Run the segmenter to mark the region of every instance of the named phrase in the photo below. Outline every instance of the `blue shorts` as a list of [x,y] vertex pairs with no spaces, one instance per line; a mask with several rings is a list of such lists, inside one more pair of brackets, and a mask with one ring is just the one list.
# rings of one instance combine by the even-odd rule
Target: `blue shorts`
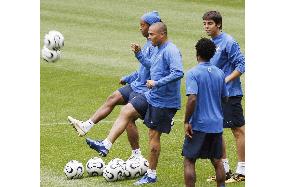
[[222,133],[206,133],[198,131],[193,131],[193,135],[191,139],[187,136],[185,136],[183,147],[181,155],[189,159],[195,159],[199,158],[206,159],[221,159],[222,155]]
[[224,117],[223,127],[226,128],[234,128],[243,126],[245,123],[245,121],[243,113],[243,109],[241,104],[242,96],[232,96],[231,98],[230,96],[228,102],[224,103],[223,101],[222,105],[223,109]]
[[124,86],[118,89],[118,90],[121,94],[125,102],[126,103],[127,103],[133,98],[138,95],[139,95],[141,94],[134,91],[133,90],[130,85],[125,85],[127,86]]
[[143,119],[144,119],[146,112],[148,108],[148,104],[149,105],[145,96],[143,95],[145,94],[139,94],[137,95],[130,100],[129,99],[129,103],[131,103],[137,112],[140,114],[142,120]]
[[144,123],[148,128],[153,129],[159,131],[157,132],[165,133],[169,134],[172,128],[173,124],[173,119],[176,113],[177,109],[163,108],[158,108],[153,106],[149,104],[144,120]]

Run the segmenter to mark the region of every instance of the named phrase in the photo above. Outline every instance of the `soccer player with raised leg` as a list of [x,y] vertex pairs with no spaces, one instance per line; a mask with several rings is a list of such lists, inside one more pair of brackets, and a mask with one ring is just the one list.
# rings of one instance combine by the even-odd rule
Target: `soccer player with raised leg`
[[[229,94],[229,99],[227,103],[223,103],[224,119],[224,128],[230,128],[236,140],[238,161],[236,172],[232,176],[230,169],[228,160],[226,156],[226,149],[225,142],[223,136],[223,155],[222,159],[226,174],[226,183],[234,182],[245,181],[245,122],[241,102],[243,95],[241,84],[240,77],[245,71],[245,59],[243,55],[237,42],[231,36],[224,32],[222,32],[222,18],[221,14],[217,11],[210,11],[203,14],[203,19],[204,29],[206,32],[212,39],[216,46],[216,52],[214,57],[209,61],[214,65],[221,69],[225,74],[226,78],[225,79],[226,84]],[[214,176],[210,178],[209,177],[208,181],[216,180],[216,176]]]
[[213,56],[216,50],[214,44],[210,39],[202,38],[197,43],[195,47],[196,49],[196,54],[198,65],[188,71],[186,77],[186,95],[188,96],[186,105],[184,122],[185,138],[182,153],[184,157],[184,179],[186,187],[194,187],[196,182],[195,165],[196,160],[200,158],[203,159],[210,159],[215,169],[216,175],[217,187],[225,187],[225,172],[221,161],[222,153],[222,142],[223,122],[222,99],[226,100],[228,95],[225,83],[225,75],[220,69],[210,63],[209,61]]
[[[72,117],[68,115],[68,120],[80,136],[84,136],[92,127],[100,121],[108,116],[113,110],[115,106],[120,105],[125,105],[133,98],[143,93],[148,90],[146,84],[146,80],[150,79],[150,69],[145,67],[146,66],[141,65],[138,70],[129,75],[122,78],[119,83],[123,85],[129,84],[123,87],[122,87],[109,96],[104,104],[93,114],[89,120],[83,122]],[[150,26],[154,23],[161,21],[158,11],[153,11],[143,15],[140,20],[140,30],[142,34],[147,40],[147,41],[142,50],[142,56],[146,59],[151,58],[152,55],[155,48],[151,43],[151,42],[148,38],[148,30]],[[139,145],[139,136],[135,120],[130,120],[126,129],[129,142],[131,146],[132,150],[132,154],[129,159],[142,156],[141,151]]]
[[137,185],[141,185],[149,183],[153,183],[157,181],[157,175],[156,170],[160,152],[160,138],[163,133],[170,133],[173,118],[177,110],[180,109],[181,102],[180,89],[180,80],[183,76],[181,53],[172,42],[168,41],[167,32],[167,26],[163,23],[159,22],[150,26],[149,31],[149,38],[154,46],[159,47],[152,56],[151,60],[144,59],[138,44],[132,44],[132,48],[137,59],[145,66],[150,68],[150,74],[151,80],[147,80],[147,86],[150,90],[130,100],[128,104],[123,107],[118,117],[112,127],[106,139],[102,141],[94,140],[87,138],[86,141],[90,148],[94,149],[103,156],[107,155],[112,145],[115,141],[125,130],[129,121],[134,120],[140,117],[145,120],[143,121],[149,129],[149,139],[150,153],[148,158],[149,164],[149,168],[144,176],[134,184]]

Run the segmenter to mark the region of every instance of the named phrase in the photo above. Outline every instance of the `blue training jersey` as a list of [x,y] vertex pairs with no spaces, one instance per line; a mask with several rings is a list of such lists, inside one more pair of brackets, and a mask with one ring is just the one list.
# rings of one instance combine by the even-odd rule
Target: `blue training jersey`
[[195,109],[189,121],[192,125],[193,130],[209,133],[218,133],[223,132],[223,122],[222,101],[222,97],[228,96],[228,94],[225,83],[225,77],[224,73],[220,69],[208,62],[202,62],[193,68],[188,71],[186,77],[186,95],[193,94],[197,94],[197,101],[195,105]]
[[[134,91],[138,93],[143,93],[149,89],[146,86],[146,81],[150,79],[150,68],[146,68],[144,65],[140,64],[139,70],[134,72],[131,74],[122,78],[122,80],[123,80],[129,84],[133,90]],[[146,44],[144,46],[141,51],[141,55],[143,55],[145,59],[150,59],[152,54],[155,49],[150,40],[147,40]]]
[[[225,74],[226,77],[232,73],[235,69],[241,73],[245,73],[245,59],[243,55],[240,50],[240,48],[237,42],[229,35],[223,32],[219,35],[213,38],[212,39],[216,46],[216,52],[212,59],[209,61],[214,65],[221,69],[222,69]],[[239,77],[234,80],[227,83],[227,87],[229,94],[229,96],[232,96],[243,95],[241,84],[240,77]]]
[[180,109],[181,105],[180,84],[180,80],[183,76],[182,57],[180,52],[176,46],[171,42],[167,41],[155,50],[150,60],[143,60],[143,55],[137,54],[136,56],[142,64],[146,67],[150,67],[150,74],[151,80],[155,80],[155,86],[148,91],[144,93],[147,99],[148,103],[155,107],[162,108],[171,108]]

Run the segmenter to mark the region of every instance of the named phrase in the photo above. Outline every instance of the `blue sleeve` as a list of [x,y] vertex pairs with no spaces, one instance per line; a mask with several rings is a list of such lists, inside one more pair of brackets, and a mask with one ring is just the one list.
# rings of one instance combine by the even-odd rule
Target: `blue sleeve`
[[228,56],[229,62],[230,62],[234,65],[235,69],[236,70],[240,72],[240,73],[244,73],[245,71],[245,59],[243,55],[240,50],[240,48],[237,42],[235,41],[234,41],[229,45],[228,45],[226,50],[228,54]]
[[155,81],[155,86],[160,87],[170,82],[172,82],[181,79],[183,76],[182,58],[180,53],[179,50],[178,50],[174,48],[165,52],[164,59],[165,57],[165,61],[169,66],[170,70],[170,74],[157,81]]
[[198,85],[195,77],[193,73],[189,71],[187,74],[186,79],[186,95],[194,94],[198,94]]
[[148,58],[140,51],[141,52],[136,53],[135,56],[140,63],[147,68],[150,68],[151,66],[151,60]]
[[130,84],[138,78],[138,72],[136,71],[131,74],[127,76],[122,77],[122,80],[127,83]]

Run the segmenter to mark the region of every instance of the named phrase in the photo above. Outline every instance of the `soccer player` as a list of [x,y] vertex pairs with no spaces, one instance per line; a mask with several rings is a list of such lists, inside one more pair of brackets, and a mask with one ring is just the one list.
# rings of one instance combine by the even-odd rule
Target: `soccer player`
[[132,44],[132,48],[138,60],[146,67],[150,67],[150,74],[151,80],[147,80],[147,86],[150,90],[131,99],[128,104],[123,107],[117,119],[113,125],[106,139],[102,141],[94,140],[87,138],[86,141],[90,148],[94,149],[103,156],[107,155],[112,145],[115,141],[124,131],[129,121],[137,119],[139,117],[143,119],[144,117],[144,122],[149,129],[149,141],[150,151],[148,159],[149,163],[149,168],[144,176],[134,184],[139,185],[157,182],[157,176],[156,171],[160,150],[160,138],[162,133],[170,133],[173,118],[178,108],[179,110],[181,104],[180,87],[180,79],[183,77],[182,62],[181,54],[177,47],[170,41],[168,41],[167,32],[167,26],[163,23],[159,22],[150,26],[149,31],[149,38],[151,41],[153,46],[157,46],[158,48],[152,56],[150,61],[145,58],[142,53],[138,44]]
[[[115,106],[120,105],[124,105],[128,103],[131,99],[143,93],[148,90],[146,84],[146,80],[150,79],[150,69],[145,67],[146,66],[141,65],[138,70],[129,75],[122,78],[119,83],[123,85],[128,84],[128,85],[122,87],[114,92],[109,96],[104,104],[93,114],[89,120],[83,122],[72,117],[68,115],[68,120],[80,136],[84,136],[92,127],[100,121],[105,118],[111,113]],[[150,26],[154,23],[161,21],[158,11],[153,11],[145,14],[141,17],[140,22],[140,30],[142,34],[147,40],[147,41],[142,50],[141,55],[146,59],[151,57],[155,48],[151,43],[151,42],[148,38],[148,30]],[[137,128],[134,120],[130,120],[126,129],[129,142],[131,146],[132,150],[132,154],[129,159],[142,156],[141,151],[139,145],[139,136]]]
[[[226,174],[226,183],[233,182],[245,181],[245,122],[241,102],[243,94],[241,86],[240,76],[245,72],[245,59],[243,55],[237,42],[231,36],[224,32],[222,32],[222,18],[221,14],[217,11],[210,11],[203,14],[203,19],[204,29],[206,32],[212,39],[216,46],[216,52],[214,56],[210,61],[224,72],[226,77],[225,80],[226,84],[229,94],[229,99],[227,103],[223,103],[224,119],[224,128],[230,128],[235,138],[237,147],[238,162],[236,172],[232,175],[230,169],[228,160],[226,157],[226,150],[225,143],[223,137],[223,155],[222,159]],[[207,180],[216,180],[215,176],[214,176]]]
[[215,169],[216,175],[217,187],[224,186],[225,182],[225,172],[223,167],[221,158],[222,156],[222,141],[223,123],[222,100],[227,98],[228,94],[225,83],[225,75],[220,69],[210,63],[209,61],[213,56],[216,50],[214,44],[210,39],[202,38],[197,43],[195,46],[198,65],[188,71],[186,77],[186,95],[188,96],[186,105],[184,122],[185,138],[182,153],[184,157],[184,175],[185,185],[188,187],[194,187],[196,182],[195,165],[196,159],[200,158],[205,159],[210,159]]

